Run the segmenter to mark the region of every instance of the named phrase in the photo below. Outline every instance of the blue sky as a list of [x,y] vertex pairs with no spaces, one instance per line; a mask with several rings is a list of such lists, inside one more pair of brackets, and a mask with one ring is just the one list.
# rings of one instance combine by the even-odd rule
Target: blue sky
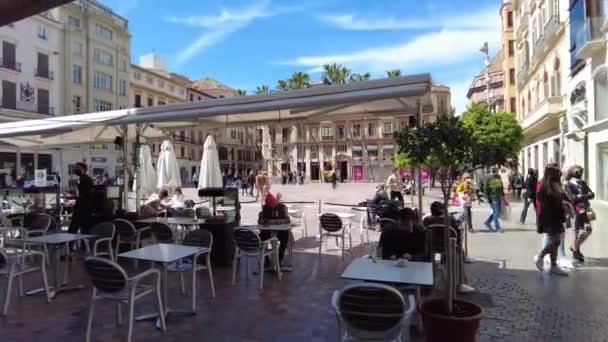
[[131,46],[133,63],[137,63],[138,56],[154,51],[166,59],[170,69],[194,79],[208,76],[232,87],[253,91],[256,86],[264,84],[274,87],[277,80],[287,78],[295,71],[309,72],[313,81],[320,78],[320,68],[323,64],[335,62],[343,64],[356,72],[370,72],[373,78],[384,77],[386,69],[399,68],[405,74],[431,72],[435,81],[452,87],[453,104],[459,113],[466,108],[466,91],[475,74],[483,68],[483,55],[478,51],[484,41],[489,41],[491,53],[496,53],[500,45],[499,0],[275,0],[102,0],[102,2],[129,19],[132,38]]

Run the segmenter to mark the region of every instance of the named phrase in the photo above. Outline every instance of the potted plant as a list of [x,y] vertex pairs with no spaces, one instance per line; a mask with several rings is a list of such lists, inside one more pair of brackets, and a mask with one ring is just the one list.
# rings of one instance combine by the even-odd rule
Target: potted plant
[[[409,160],[421,165],[430,159],[440,182],[446,213],[449,205],[451,189],[457,176],[463,171],[470,167],[473,161],[473,153],[476,149],[476,142],[472,137],[471,132],[463,126],[458,118],[442,116],[436,122],[423,124],[417,127],[409,127],[395,133],[395,139],[402,154]],[[447,274],[444,294],[444,298],[431,298],[419,304],[419,310],[421,314],[428,342],[442,341],[462,342],[475,341],[484,309],[473,303],[455,299],[453,259],[449,229],[445,229],[444,237],[446,254]],[[446,227],[450,227],[450,217],[446,214],[444,223]]]

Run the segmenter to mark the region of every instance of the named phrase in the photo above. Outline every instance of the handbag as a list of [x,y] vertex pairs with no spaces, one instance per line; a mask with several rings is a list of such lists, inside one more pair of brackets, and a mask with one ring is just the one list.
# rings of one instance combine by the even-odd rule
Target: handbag
[[594,210],[590,208],[585,212],[585,216],[588,222],[591,222],[596,220],[597,219],[596,214]]

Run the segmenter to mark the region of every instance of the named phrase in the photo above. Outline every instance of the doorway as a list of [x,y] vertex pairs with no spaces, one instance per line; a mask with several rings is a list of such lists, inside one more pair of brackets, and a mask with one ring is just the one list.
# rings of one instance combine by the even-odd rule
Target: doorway
[[320,171],[320,169],[319,162],[311,162],[311,164],[310,169],[311,167],[310,173],[310,177],[311,181],[319,181]]
[[342,182],[347,179],[348,179],[348,162],[346,161],[339,161],[338,164],[338,169],[340,174],[340,178]]

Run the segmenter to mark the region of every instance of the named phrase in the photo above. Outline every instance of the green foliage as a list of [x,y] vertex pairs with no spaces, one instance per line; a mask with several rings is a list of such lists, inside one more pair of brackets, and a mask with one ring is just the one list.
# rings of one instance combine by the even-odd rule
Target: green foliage
[[413,166],[406,154],[402,153],[395,153],[393,156],[393,166],[396,168],[405,169],[403,168],[408,168]]
[[351,70],[345,67],[340,64],[332,63],[334,64],[327,64],[323,66],[324,70],[322,77],[322,82],[327,85],[345,84],[349,79],[351,75]]
[[258,94],[263,94],[270,93],[270,89],[268,85],[263,85],[256,87],[255,93]]
[[371,78],[371,74],[370,73],[358,74],[360,73],[355,73],[351,75],[349,79],[349,83],[365,81],[369,80]]
[[284,80],[279,80],[276,85],[277,90],[291,90],[311,87],[310,81],[310,77],[307,73],[301,72],[294,72],[290,79]]
[[487,167],[497,165],[505,165],[512,159],[516,159],[519,152],[522,146],[524,137],[522,128],[512,114],[504,112],[492,113],[485,104],[478,103],[473,105],[466,111],[462,114],[462,120],[464,127],[471,132],[473,138],[477,144],[474,153],[474,157],[472,163],[475,167]]
[[235,95],[238,96],[245,96],[247,95],[247,91],[242,89],[236,89],[235,91]]
[[391,69],[393,70],[388,70],[386,71],[387,75],[389,78],[400,77],[401,75],[401,70],[399,69]]

